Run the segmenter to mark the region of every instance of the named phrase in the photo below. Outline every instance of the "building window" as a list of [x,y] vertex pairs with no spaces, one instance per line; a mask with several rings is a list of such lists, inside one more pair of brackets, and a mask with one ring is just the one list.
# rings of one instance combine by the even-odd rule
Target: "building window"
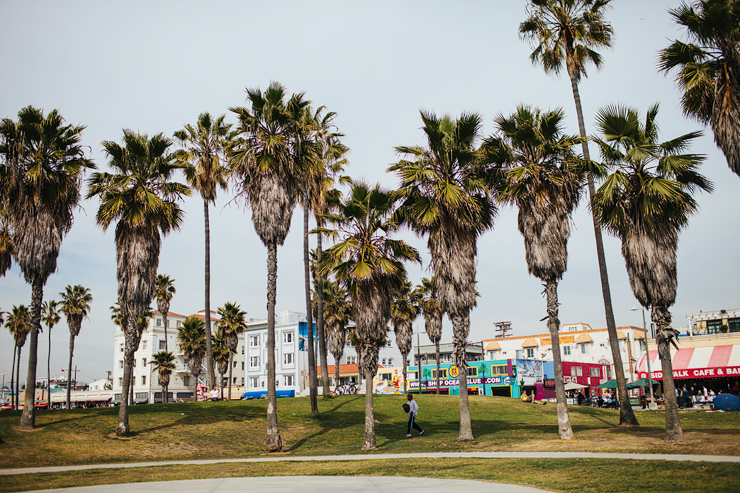
[[165,345],[166,341],[164,340],[159,340],[159,350],[165,350]]
[[190,385],[189,380],[190,379],[189,376],[183,376],[183,384],[186,388],[187,387]]
[[235,361],[231,362],[233,363],[233,367],[232,365],[233,368],[237,368],[237,362]]
[[578,366],[571,366],[570,371],[571,369],[571,376],[582,376],[582,367]]
[[[440,379],[444,379],[448,378],[448,370],[446,369],[440,369]],[[436,369],[432,369],[432,379],[436,380],[437,376],[437,371]]]
[[491,375],[508,375],[508,370],[507,365],[492,365],[491,368]]
[[258,356],[253,356],[251,357],[250,358],[250,368],[259,368],[260,364],[260,357]]
[[148,397],[148,393],[144,392],[142,393],[135,393],[135,399],[141,400],[142,399],[147,399]]
[[440,357],[440,362],[443,363],[447,363],[451,362],[451,355],[449,354],[442,354]]
[[347,364],[356,364],[356,356],[348,356],[347,359]]
[[119,360],[119,368],[122,369],[123,369],[123,360]]
[[250,347],[259,347],[260,343],[260,336],[258,335],[254,336],[250,336]]
[[729,332],[740,332],[740,318],[729,318],[728,321]]
[[141,376],[141,383],[142,385],[146,385],[146,375],[142,375],[144,376]]
[[520,349],[521,350],[516,350],[516,359],[522,359],[522,350]]
[[122,342],[119,347],[119,352],[124,352],[124,345]]
[[178,320],[176,323],[176,327],[178,328],[181,327],[182,322]]
[[118,381],[118,385],[119,387],[122,386],[122,377],[119,377]]
[[477,377],[478,375],[478,367],[476,366],[472,366],[467,368],[467,376],[472,377]]
[[285,344],[289,344],[293,342],[293,332],[291,331],[285,331],[287,332],[283,332],[283,340]]
[[599,368],[591,368],[590,371],[590,376],[593,377],[600,377],[600,373]]
[[284,360],[283,362],[284,366],[292,366],[294,363],[294,354],[292,353],[284,353]]
[[162,325],[162,320],[159,318],[157,318],[156,321],[156,325],[157,327],[161,327]]
[[581,353],[584,354],[589,354],[591,351],[591,343],[582,343],[581,346]]
[[245,364],[242,360],[241,365],[241,370],[244,370],[245,368]]
[[284,385],[288,387],[290,387],[294,385],[294,376],[292,375],[285,375],[284,378]]
[[259,378],[257,377],[250,377],[249,380],[249,384],[250,388],[258,388],[259,386]]
[[567,356],[571,355],[571,346],[567,345],[563,346],[563,353],[566,357]]
[[392,366],[393,364],[393,358],[388,358],[388,366]]
[[244,383],[244,377],[241,377],[241,384],[243,387]]
[[147,349],[147,342],[145,339],[142,343],[142,349],[145,350]]
[[489,352],[489,358],[493,360],[500,359],[500,355],[501,351],[499,350],[494,350]]
[[232,384],[236,385],[237,381],[237,377],[233,377],[232,380]]
[[147,364],[147,360],[146,358],[142,358],[142,367],[145,368]]
[[526,348],[526,357],[529,358],[534,358],[534,348]]
[[392,379],[392,374],[390,373],[381,373],[378,378],[379,378],[380,381],[391,381]]
[[245,347],[243,346],[241,346],[241,354],[244,355],[245,353]]

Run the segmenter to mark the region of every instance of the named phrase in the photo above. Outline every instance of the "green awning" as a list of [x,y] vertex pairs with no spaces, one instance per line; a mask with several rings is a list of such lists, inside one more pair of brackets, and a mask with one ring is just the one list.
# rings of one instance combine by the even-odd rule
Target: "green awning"
[[617,388],[617,382],[615,379],[611,379],[597,387],[599,389],[613,388]]

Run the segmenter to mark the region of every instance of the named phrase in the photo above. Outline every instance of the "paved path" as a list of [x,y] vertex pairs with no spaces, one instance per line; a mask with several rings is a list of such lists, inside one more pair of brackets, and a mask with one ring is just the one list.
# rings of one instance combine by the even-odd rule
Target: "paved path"
[[540,493],[548,491],[525,486],[468,480],[392,477],[337,477],[315,476],[281,476],[277,477],[232,478],[139,483],[68,488],[61,490],[39,490],[33,493],[60,491],[67,493],[100,493],[104,492],[123,493],[173,492],[196,493],[233,493],[246,491],[278,493],[312,492],[331,493],[382,493],[391,492],[414,493],[448,493],[455,491],[469,493]]

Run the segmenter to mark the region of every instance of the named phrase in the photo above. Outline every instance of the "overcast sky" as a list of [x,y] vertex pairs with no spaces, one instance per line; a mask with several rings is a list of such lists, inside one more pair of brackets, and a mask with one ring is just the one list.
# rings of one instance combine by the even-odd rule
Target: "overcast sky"
[[[527,58],[532,49],[518,38],[518,25],[525,18],[524,1],[305,1],[162,2],[0,2],[0,116],[16,119],[19,109],[30,104],[48,111],[57,108],[69,123],[87,125],[82,138],[101,171],[107,169],[102,140],[120,141],[123,128],[170,135],[206,111],[235,120],[227,108],[245,104],[245,88],[266,88],[273,80],[338,114],[337,124],[351,150],[348,175],[395,188],[399,180],[385,171],[397,158],[394,146],[424,144],[419,109],[456,116],[465,111],[479,112],[485,120],[484,136],[493,132],[493,117],[511,113],[520,102],[546,109],[564,108],[568,133],[578,133],[569,79],[547,75]],[[642,115],[655,101],[661,104],[658,121],[664,141],[704,127],[683,117],[674,80],[656,72],[657,51],[683,35],[666,12],[680,3],[676,0],[616,0],[608,16],[615,30],[614,49],[603,52],[603,69],[590,68],[580,87],[587,127],[591,133],[597,108],[617,102],[637,107]],[[709,130],[691,150],[708,156],[702,171],[715,183],[715,193],[698,196],[700,211],[681,234],[678,255],[679,291],[672,311],[675,325],[687,325],[686,314],[738,308],[740,265],[737,259],[740,216],[740,178],[731,173]],[[67,284],[82,284],[93,292],[92,311],[76,341],[75,360],[82,381],[102,379],[113,364],[113,329],[109,308],[117,299],[114,228],[105,233],[94,223],[97,201],[85,201],[76,213],[74,226],[62,245],[56,273],[47,282],[43,299],[57,298]],[[515,335],[544,333],[546,309],[540,281],[528,275],[514,209],[502,209],[493,228],[479,240],[478,281],[479,305],[471,314],[471,341],[493,337],[493,322],[511,320]],[[211,214],[212,276],[211,309],[235,300],[252,319],[266,317],[266,251],[251,226],[251,213],[232,201],[233,194],[222,192]],[[585,322],[596,328],[606,327],[592,224],[584,202],[574,217],[568,269],[559,287],[561,323]],[[177,292],[170,310],[187,316],[203,309],[204,234],[202,200],[196,195],[183,201],[186,217],[182,229],[164,238],[159,271],[176,279]],[[288,240],[278,252],[278,310],[304,311],[301,210],[297,208]],[[642,319],[630,289],[618,239],[604,237],[616,324],[642,326]],[[31,290],[15,265],[0,281],[0,310],[30,303]],[[52,376],[67,365],[69,332],[64,321],[53,330]],[[10,378],[12,339],[5,329],[0,330],[0,372]],[[47,329],[39,338],[39,375],[46,375]],[[430,259],[424,239],[403,235],[420,250],[426,267]],[[411,267],[411,279],[416,283],[430,272]],[[451,341],[451,325],[446,320],[442,342]],[[21,368],[25,379],[28,344]]]

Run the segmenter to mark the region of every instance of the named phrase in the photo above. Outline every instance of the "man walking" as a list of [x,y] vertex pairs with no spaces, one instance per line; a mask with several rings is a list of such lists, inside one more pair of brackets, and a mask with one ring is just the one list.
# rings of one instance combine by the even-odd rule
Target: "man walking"
[[408,411],[409,417],[407,433],[406,437],[411,439],[412,435],[411,432],[412,428],[417,430],[420,432],[420,436],[424,434],[424,430],[416,423],[416,418],[418,414],[418,405],[413,398],[413,394],[410,392],[408,392],[407,397],[409,409]]

